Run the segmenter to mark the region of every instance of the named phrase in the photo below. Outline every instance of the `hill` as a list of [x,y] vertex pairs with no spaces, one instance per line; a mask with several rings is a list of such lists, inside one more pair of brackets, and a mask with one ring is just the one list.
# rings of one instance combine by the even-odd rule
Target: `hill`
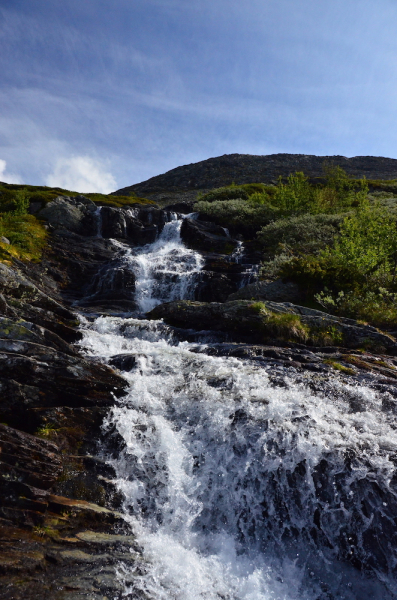
[[296,171],[302,171],[308,176],[313,178],[322,176],[324,163],[338,165],[343,168],[350,177],[359,178],[390,180],[397,179],[397,159],[368,156],[360,156],[349,158],[342,156],[321,156],[297,154],[280,154],[266,155],[230,154],[178,167],[140,183],[129,186],[113,192],[114,195],[126,195],[135,194],[146,197],[163,192],[177,192],[209,189],[229,185],[233,182],[240,184],[257,182],[274,183],[280,175],[286,176]]

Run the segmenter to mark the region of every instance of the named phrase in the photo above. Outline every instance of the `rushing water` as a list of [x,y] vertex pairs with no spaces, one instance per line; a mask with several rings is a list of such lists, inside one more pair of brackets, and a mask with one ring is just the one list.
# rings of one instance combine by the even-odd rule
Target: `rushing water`
[[[125,442],[117,458],[111,460],[117,475],[117,487],[123,492],[125,517],[133,529],[145,559],[133,570],[120,563],[118,576],[124,583],[125,597],[155,600],[389,600],[397,597],[396,570],[396,523],[397,507],[394,480],[397,433],[394,413],[376,392],[366,387],[342,385],[339,381],[320,381],[316,375],[305,379],[294,370],[226,357],[208,356],[196,345],[178,341],[162,322],[131,318],[101,317],[84,325],[83,346],[87,353],[107,362],[116,354],[131,354],[136,358],[134,371],[123,373],[131,385],[128,395],[116,403],[103,426],[110,437],[116,430]],[[160,301],[191,293],[194,276],[200,267],[200,257],[180,244],[178,221],[173,221],[154,244],[130,253],[138,280],[142,283],[137,295],[143,312]]]

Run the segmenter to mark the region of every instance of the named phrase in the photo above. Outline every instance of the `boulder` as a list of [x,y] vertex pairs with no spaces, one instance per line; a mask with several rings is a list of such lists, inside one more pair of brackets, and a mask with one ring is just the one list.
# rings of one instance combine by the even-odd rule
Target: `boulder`
[[50,202],[42,209],[37,213],[37,217],[47,220],[54,229],[63,229],[84,235],[93,236],[97,234],[97,228],[98,218],[96,213],[97,207],[93,201],[80,195],[75,197],[61,196]]
[[154,242],[158,235],[162,230],[166,221],[166,217],[164,211],[151,206],[150,207],[140,206],[127,209],[114,208],[105,206],[101,208],[101,235],[105,238],[127,239],[129,243],[136,245],[143,245]]
[[232,338],[238,341],[251,341],[265,343],[304,343],[316,346],[342,346],[348,348],[366,348],[389,353],[393,355],[397,354],[397,343],[393,337],[379,331],[373,327],[359,323],[355,320],[338,317],[316,310],[289,303],[279,303],[268,301],[262,303],[245,300],[236,300],[223,303],[213,302],[209,303],[184,300],[161,304],[147,314],[148,319],[164,319],[166,323],[180,327],[191,328],[199,330],[210,329],[228,332]]
[[224,302],[228,297],[237,287],[237,283],[230,280],[230,275],[217,272],[206,271],[202,271],[199,277],[199,281],[196,285],[195,292],[195,299],[206,302]]
[[184,218],[181,228],[181,236],[186,245],[190,248],[207,252],[212,252],[227,253],[233,250],[238,243],[228,235],[224,228],[213,223],[195,220],[190,218]]
[[12,305],[10,298],[21,301],[24,305],[28,305],[50,311],[58,317],[68,319],[75,319],[74,315],[67,309],[58,302],[46,294],[41,290],[31,281],[16,270],[0,262],[0,293],[7,298],[7,303]]

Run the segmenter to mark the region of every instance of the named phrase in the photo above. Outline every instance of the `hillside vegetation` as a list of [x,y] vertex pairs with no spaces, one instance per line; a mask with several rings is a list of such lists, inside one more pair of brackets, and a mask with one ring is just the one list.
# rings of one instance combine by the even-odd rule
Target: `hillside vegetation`
[[284,179],[280,177],[277,185],[233,185],[216,189],[200,197],[194,208],[206,219],[227,227],[233,235],[239,234],[253,241],[262,252],[261,278],[269,280],[280,278],[296,281],[305,293],[306,304],[314,306],[319,304],[329,312],[361,320],[380,327],[397,327],[397,181],[368,181],[364,179],[350,179],[340,167],[325,167],[324,177],[314,184],[300,171]]
[[[0,261],[9,261],[14,257],[22,260],[39,261],[46,243],[48,234],[43,223],[30,212],[36,213],[48,203],[60,195],[69,196],[78,196],[79,192],[72,191],[59,188],[1,183],[0,188],[0,235],[8,240],[10,244],[0,241]],[[97,193],[89,193],[84,195],[89,198],[99,206],[124,207],[132,206],[136,204],[154,204],[151,200],[134,196],[109,196]]]

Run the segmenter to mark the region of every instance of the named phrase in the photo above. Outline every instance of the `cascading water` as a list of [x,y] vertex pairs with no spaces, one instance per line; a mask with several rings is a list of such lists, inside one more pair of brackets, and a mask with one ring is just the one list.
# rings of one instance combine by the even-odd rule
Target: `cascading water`
[[[123,374],[130,383],[129,395],[116,404],[103,424],[110,437],[115,429],[126,444],[112,462],[117,475],[117,486],[124,495],[124,513],[140,544],[144,560],[133,570],[120,562],[118,576],[124,583],[124,597],[157,600],[390,600],[397,597],[396,566],[397,505],[394,480],[397,434],[393,405],[367,386],[343,385],[337,380],[319,380],[318,375],[303,376],[293,369],[234,358],[206,356],[205,347],[178,341],[161,322],[115,317],[101,317],[83,325],[85,351],[107,363],[115,354],[126,353],[135,357],[134,370]],[[139,283],[143,282],[138,293],[141,310],[149,309],[159,302],[192,292],[187,283],[200,267],[199,258],[182,246],[176,234],[178,222],[173,220],[155,243],[129,255]]]
[[155,242],[139,248],[128,249],[123,259],[124,264],[134,272],[136,277],[135,288],[135,301],[139,311],[144,314],[160,303],[182,298],[191,298],[194,292],[195,277],[201,270],[204,262],[200,254],[185,247],[181,241],[180,232],[182,220],[177,218],[177,214],[171,214],[171,220],[165,224],[163,231]]

